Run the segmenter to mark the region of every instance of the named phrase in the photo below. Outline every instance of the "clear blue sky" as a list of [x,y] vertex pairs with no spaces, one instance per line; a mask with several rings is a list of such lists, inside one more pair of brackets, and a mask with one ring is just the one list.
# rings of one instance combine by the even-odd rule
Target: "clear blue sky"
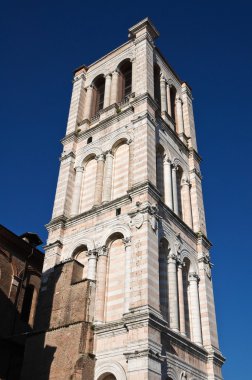
[[227,380],[247,379],[251,371],[252,310],[250,257],[251,211],[251,148],[252,126],[251,99],[252,80],[251,25],[252,2],[248,1],[209,0],[151,1],[128,2],[110,1],[55,1],[15,0],[1,3],[0,16],[1,65],[0,76],[1,137],[0,141],[1,163],[1,173],[0,222],[18,234],[28,230],[38,232],[45,243],[46,239],[45,224],[50,220],[58,173],[61,148],[60,139],[64,136],[71,92],[72,70],[82,64],[88,64],[127,40],[127,29],[147,15],[151,18],[161,34],[157,44],[178,74],[192,86],[199,148],[199,152],[203,157],[202,167],[204,194],[209,239],[213,242],[212,257],[214,264],[214,285],[221,349],[227,360],[223,373]]

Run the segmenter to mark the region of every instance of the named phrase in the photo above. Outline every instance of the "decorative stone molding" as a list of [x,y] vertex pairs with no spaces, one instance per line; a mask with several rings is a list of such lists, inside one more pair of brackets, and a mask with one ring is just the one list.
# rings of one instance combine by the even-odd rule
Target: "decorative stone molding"
[[98,248],[96,248],[98,255],[98,257],[103,256],[108,256],[108,247],[104,245],[105,246],[102,246]]
[[114,375],[116,379],[121,380],[127,380],[125,371],[123,367],[117,362],[110,361],[104,363],[97,361],[95,368],[95,380],[100,380],[101,376],[104,374],[110,374]]
[[137,227],[135,228],[140,229],[146,219],[147,220],[149,221],[154,232],[155,231],[156,231],[158,227],[158,219],[159,221],[158,210],[157,205],[152,205],[148,202],[143,203],[143,204],[140,202],[136,202],[136,206],[128,214],[130,218],[129,225],[132,229],[132,227]]
[[130,246],[131,246],[131,237],[125,237],[127,238],[123,238],[122,240],[124,244],[125,248],[125,249]]

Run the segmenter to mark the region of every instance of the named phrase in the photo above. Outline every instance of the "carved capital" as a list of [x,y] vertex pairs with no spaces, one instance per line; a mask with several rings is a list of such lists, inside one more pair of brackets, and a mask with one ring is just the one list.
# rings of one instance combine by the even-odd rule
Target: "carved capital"
[[123,238],[122,240],[124,244],[125,248],[125,249],[131,246],[131,237],[125,237],[127,238]]
[[79,166],[75,168],[76,173],[79,172],[83,172],[84,171],[84,167],[83,166]]
[[105,153],[101,153],[101,154],[96,156],[95,159],[98,161],[103,161],[104,163],[105,159]]
[[192,272],[194,273],[189,273],[189,282],[197,281],[196,282],[198,283],[200,279],[199,278],[199,277],[196,272]]
[[104,246],[97,248],[98,256],[98,257],[103,256],[108,256],[108,247]]

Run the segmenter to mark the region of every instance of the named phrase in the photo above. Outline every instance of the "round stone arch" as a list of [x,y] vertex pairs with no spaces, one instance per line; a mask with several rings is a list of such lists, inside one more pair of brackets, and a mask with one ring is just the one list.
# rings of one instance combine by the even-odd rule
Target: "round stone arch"
[[173,380],[179,380],[179,376],[174,368],[170,368],[169,366],[167,373],[168,377],[169,380],[169,378]]
[[110,141],[106,143],[103,148],[104,151],[109,151],[111,150],[113,154],[114,152],[114,151],[118,145],[120,145],[121,142],[126,141],[127,145],[128,144],[133,140],[133,136],[127,132],[122,132],[117,134],[109,140]]
[[95,372],[95,380],[101,380],[107,375],[111,374],[115,376],[116,380],[127,380],[126,374],[124,368],[117,362],[108,362],[110,363],[105,363],[101,364],[97,363],[96,365]]
[[190,252],[184,249],[182,249],[182,251],[180,253],[180,257],[182,261],[183,262],[186,257],[189,261],[190,261],[191,265],[190,273],[197,273],[198,275],[198,268],[197,261],[194,255]]
[[74,253],[78,250],[79,247],[86,246],[88,250],[93,250],[95,246],[94,247],[94,242],[92,239],[88,239],[88,238],[83,237],[72,243],[68,250],[68,254],[67,257],[73,257]]
[[75,165],[74,168],[84,166],[86,162],[87,162],[90,157],[95,156],[100,156],[98,155],[102,154],[102,150],[100,147],[96,146],[85,149],[84,150],[81,154],[80,153],[76,159]]
[[159,141],[156,147],[156,151],[161,147],[163,151],[164,157],[164,159],[171,161],[172,161],[172,157],[169,149],[167,143],[166,145],[165,141],[161,140],[162,141]]
[[173,159],[173,163],[175,167],[176,166],[182,167],[181,168],[183,172],[183,176],[185,174],[186,176],[187,170],[185,166],[183,162],[182,164],[182,161],[176,157]]
[[117,233],[121,233],[123,235],[124,239],[130,239],[131,237],[131,232],[129,228],[126,225],[120,224],[112,227],[105,232],[101,240],[101,246],[106,246],[108,241],[110,237],[111,236]]
[[102,67],[96,69],[92,74],[92,72],[87,74],[87,79],[86,77],[85,86],[86,88],[91,85],[98,79],[103,77],[104,78],[105,78],[106,72],[106,70],[104,70],[104,66],[100,66]]

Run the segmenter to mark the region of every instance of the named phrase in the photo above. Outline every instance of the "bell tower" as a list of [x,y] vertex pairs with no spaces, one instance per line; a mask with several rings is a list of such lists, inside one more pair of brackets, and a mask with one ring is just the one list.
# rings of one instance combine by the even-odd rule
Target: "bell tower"
[[219,350],[217,333],[209,251],[211,244],[207,237],[200,173],[200,157],[197,150],[191,91],[189,85],[181,80],[155,45],[159,33],[147,17],[129,29],[128,41],[89,66],[82,66],[74,72],[72,96],[66,134],[62,141],[63,149],[52,218],[47,226],[49,235],[46,250],[43,279],[36,322],[37,333],[29,338],[26,351],[23,379],[144,380],[222,380],[221,367],[224,360]]

